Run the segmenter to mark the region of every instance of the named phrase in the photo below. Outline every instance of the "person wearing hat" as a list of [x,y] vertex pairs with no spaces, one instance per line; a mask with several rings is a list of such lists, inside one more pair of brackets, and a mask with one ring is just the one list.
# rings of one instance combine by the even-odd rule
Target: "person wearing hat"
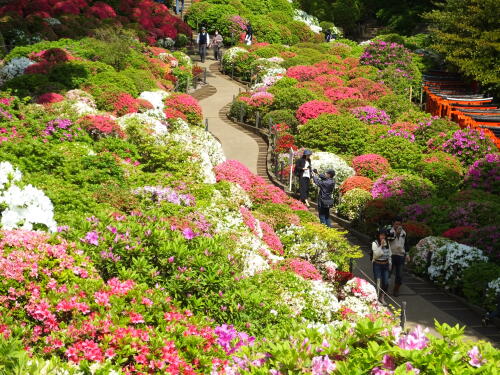
[[207,45],[211,44],[210,43],[210,39],[209,35],[206,31],[206,27],[202,27],[201,31],[198,35],[197,39],[197,43],[199,47],[199,51],[201,62],[204,63],[206,55]]
[[317,170],[314,170],[313,179],[314,183],[319,187],[318,202],[318,215],[321,223],[329,227],[332,227],[330,217],[330,209],[333,205],[334,201],[332,196],[335,188],[335,182],[334,180],[335,172],[332,168],[324,174],[317,175]]
[[296,161],[295,166],[295,174],[299,180],[299,184],[300,200],[309,207],[309,202],[308,202],[310,179],[312,175],[312,170],[310,157],[313,153],[311,151],[306,149],[303,153],[302,157]]

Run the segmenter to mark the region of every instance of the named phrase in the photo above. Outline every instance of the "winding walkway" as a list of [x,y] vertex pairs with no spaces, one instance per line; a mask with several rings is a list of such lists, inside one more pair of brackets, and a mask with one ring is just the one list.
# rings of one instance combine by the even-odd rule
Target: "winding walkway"
[[[200,65],[208,68],[207,85],[194,94],[199,100],[208,124],[209,131],[220,141],[227,159],[237,160],[245,165],[253,172],[267,179],[266,162],[267,145],[260,137],[228,120],[226,115],[233,97],[242,90],[242,86],[219,73],[217,64],[212,59]],[[429,328],[433,333],[437,334],[434,328],[434,319],[453,325],[458,324],[467,325],[466,336],[473,340],[481,339],[500,344],[500,331],[494,327],[483,328],[480,324],[480,315],[458,300],[446,294],[430,283],[407,274],[405,284],[401,287],[401,296],[395,299],[400,305],[402,301],[407,301],[407,322],[409,326],[421,325]],[[365,256],[357,262],[354,273],[359,277],[368,278],[372,276],[371,263],[368,257],[369,243],[362,241],[350,232],[347,237],[351,243],[358,245],[364,250]],[[345,229],[337,225],[337,229]]]

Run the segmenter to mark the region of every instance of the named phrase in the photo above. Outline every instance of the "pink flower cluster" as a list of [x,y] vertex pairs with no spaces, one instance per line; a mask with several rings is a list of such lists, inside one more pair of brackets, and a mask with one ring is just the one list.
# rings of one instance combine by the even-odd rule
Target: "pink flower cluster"
[[399,130],[389,129],[387,133],[380,136],[381,139],[391,137],[401,137],[406,139],[410,141],[410,142],[414,142],[415,140],[415,135],[411,133],[404,130]]
[[305,124],[309,119],[313,119],[324,113],[333,114],[337,114],[338,110],[332,103],[318,100],[314,100],[305,103],[300,106],[297,111],[296,114],[297,119],[299,120],[301,124]]
[[355,117],[368,124],[381,124],[386,125],[390,124],[390,118],[388,114],[384,111],[374,107],[370,106],[364,106],[360,107],[352,108],[351,112]]
[[295,273],[305,279],[310,280],[321,280],[322,278],[320,273],[314,265],[306,260],[298,258],[290,258],[281,262],[279,266],[281,270],[286,271],[291,271]]
[[384,174],[388,173],[390,169],[390,165],[387,159],[380,155],[376,154],[364,154],[354,158],[352,161],[352,166],[356,172],[357,175],[359,175],[371,178],[376,178]]
[[304,204],[288,196],[287,194],[277,187],[266,182],[262,177],[255,175],[245,166],[239,162],[234,160],[229,160],[216,166],[214,170],[216,174],[217,181],[230,181],[238,184],[248,193],[253,201],[259,203],[263,203],[268,202],[286,204],[290,206],[294,210],[307,210]]
[[288,68],[287,73],[286,72],[287,77],[294,78],[302,82],[311,80],[322,74],[321,70],[314,66],[297,65],[292,67]]
[[280,239],[277,235],[272,227],[267,223],[263,221],[259,221],[260,227],[262,230],[262,240],[278,255],[284,255],[283,246]]
[[324,93],[328,98],[334,102],[341,100],[348,99],[362,99],[362,94],[357,88],[345,87],[332,87],[326,89]]
[[37,104],[51,104],[63,101],[65,97],[57,93],[46,93],[41,95],[36,99]]
[[263,107],[272,105],[274,100],[274,95],[268,92],[264,91],[260,92],[257,92],[251,95],[251,96],[248,101],[248,105],[255,107]]
[[466,184],[475,189],[479,189],[496,194],[500,194],[500,154],[497,153],[493,154],[487,154],[485,157],[475,161],[470,167],[465,179]]

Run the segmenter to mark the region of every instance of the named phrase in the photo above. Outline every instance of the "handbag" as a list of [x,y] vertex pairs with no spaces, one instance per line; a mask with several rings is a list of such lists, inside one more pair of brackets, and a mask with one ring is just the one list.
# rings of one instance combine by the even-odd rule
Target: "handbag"
[[320,198],[320,202],[323,207],[332,208],[334,204],[334,200],[332,199],[326,199]]

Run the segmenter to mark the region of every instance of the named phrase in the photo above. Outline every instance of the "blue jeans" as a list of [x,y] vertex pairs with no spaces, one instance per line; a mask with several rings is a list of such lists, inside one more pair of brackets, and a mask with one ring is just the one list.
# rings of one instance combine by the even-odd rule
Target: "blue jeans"
[[184,8],[184,0],[176,0],[176,14],[178,14],[182,12]]
[[403,281],[403,270],[405,262],[405,256],[396,255],[392,255],[392,265],[391,276],[393,272],[394,274],[395,272],[395,284],[397,284],[401,285]]
[[330,209],[327,207],[322,207],[318,206],[318,212],[319,218],[321,223],[329,227],[332,227],[330,217]]
[[373,270],[375,281],[380,280],[380,286],[382,290],[386,291],[388,290],[389,282],[389,265],[388,263],[384,264],[373,262]]

